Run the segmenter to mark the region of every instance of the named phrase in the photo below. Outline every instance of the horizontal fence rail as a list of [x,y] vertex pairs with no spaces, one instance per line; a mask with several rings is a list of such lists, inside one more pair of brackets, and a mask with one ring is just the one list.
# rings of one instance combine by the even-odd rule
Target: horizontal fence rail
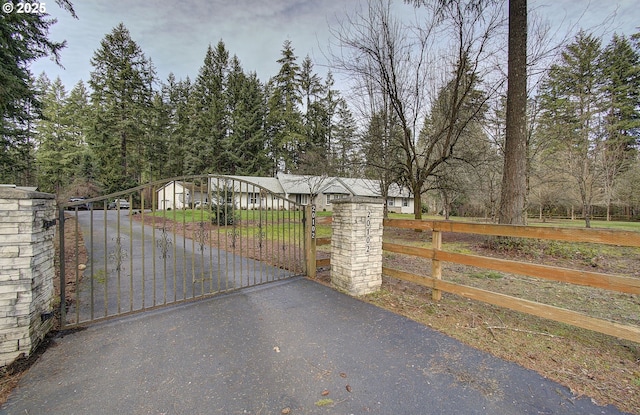
[[584,229],[548,228],[523,226],[482,224],[442,221],[423,221],[388,219],[383,222],[385,227],[428,230],[432,231],[433,248],[423,248],[383,242],[383,250],[430,259],[432,263],[432,276],[417,275],[383,266],[383,274],[389,276],[431,288],[434,300],[439,300],[442,291],[502,307],[640,343],[640,327],[625,325],[612,321],[596,318],[577,312],[541,303],[442,280],[441,262],[445,262],[472,266],[560,282],[586,286],[629,294],[640,294],[640,279],[572,269],[480,256],[447,252],[442,250],[442,232],[450,232],[518,238],[541,239],[570,242],[582,242],[631,247],[640,247],[640,234],[634,232]]
[[[625,231],[503,225],[427,220],[385,219],[384,227],[417,230],[432,231],[432,248],[427,248],[387,242],[383,242],[383,251],[413,256],[426,259],[431,261],[431,276],[419,275],[383,266],[383,275],[417,284],[432,289],[432,296],[435,301],[440,300],[443,291],[471,299],[583,328],[640,343],[640,327],[626,325],[613,321],[592,317],[582,313],[508,295],[442,280],[442,263],[457,264],[565,283],[634,295],[640,294],[640,279],[603,273],[468,254],[449,252],[442,249],[442,236],[443,232],[503,237],[600,244],[627,247],[640,247],[640,233]],[[330,267],[330,258],[316,259],[316,267]],[[329,238],[318,238],[315,242],[315,246],[328,245],[332,242]],[[331,217],[322,218],[324,224],[331,223]]]
[[640,247],[640,233],[627,231],[605,230],[598,230],[582,228],[570,229],[566,228],[522,226],[490,224],[467,223],[463,222],[414,220],[394,219],[386,219],[383,226],[411,229],[429,230],[434,231],[476,234],[493,236],[514,237],[563,241],[572,242],[582,242],[634,247]]

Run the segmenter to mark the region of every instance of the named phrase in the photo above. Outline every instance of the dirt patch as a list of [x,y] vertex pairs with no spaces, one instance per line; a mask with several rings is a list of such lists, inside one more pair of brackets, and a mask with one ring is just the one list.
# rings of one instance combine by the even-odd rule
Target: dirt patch
[[[238,255],[258,260],[273,266],[288,270],[297,273],[302,273],[304,269],[304,254],[301,241],[296,244],[291,237],[275,237],[256,231],[250,234],[246,232],[247,227],[256,229],[258,222],[251,220],[245,220],[241,226],[219,226],[206,222],[176,222],[160,217],[145,216],[144,220],[146,225],[153,226],[161,232],[183,236],[192,240],[196,249],[219,248]],[[141,216],[137,215],[135,220],[141,220]]]
[[[68,215],[65,219],[65,227],[64,231],[65,237],[64,244],[65,252],[64,256],[65,260],[65,301],[68,309],[75,299],[76,287],[82,280],[88,259],[82,231],[81,231],[75,218]],[[60,249],[60,243],[59,236],[54,237],[54,244],[56,255],[54,260],[55,264],[54,289],[56,298],[60,297],[60,259],[59,255]]]
[[[431,301],[431,290],[425,287],[386,277],[380,292],[363,297],[364,300],[429,326],[474,347],[538,372],[543,376],[566,386],[579,396],[589,396],[599,405],[611,404],[626,412],[640,414],[640,345],[635,343],[445,293],[439,302]],[[532,300],[573,310],[599,318],[608,319],[640,327],[640,300],[638,296],[484,270],[453,264],[443,264],[443,278],[459,283]],[[442,238],[445,249],[457,252],[539,263],[640,278],[640,249],[577,244],[540,242],[501,246],[482,236],[449,234],[445,233]],[[406,255],[385,253],[384,266],[428,276],[431,268],[430,261]],[[385,240],[417,246],[431,247],[430,233],[396,229],[385,230]],[[329,283],[329,273],[325,270],[317,277],[325,283]]]

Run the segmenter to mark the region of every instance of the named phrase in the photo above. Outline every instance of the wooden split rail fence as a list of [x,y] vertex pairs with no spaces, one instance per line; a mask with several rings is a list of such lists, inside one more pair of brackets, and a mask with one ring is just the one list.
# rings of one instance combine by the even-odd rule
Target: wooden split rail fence
[[[382,266],[383,275],[414,283],[432,289],[432,297],[434,301],[440,300],[443,291],[475,300],[560,322],[640,343],[640,327],[627,325],[612,321],[596,318],[577,312],[541,303],[451,282],[442,279],[442,262],[452,263],[483,268],[503,272],[631,294],[640,295],[640,278],[626,277],[594,272],[473,255],[442,251],[442,233],[447,232],[518,238],[541,239],[559,241],[592,243],[628,247],[640,247],[640,233],[627,231],[536,227],[470,223],[443,221],[422,221],[395,219],[386,219],[383,226],[407,229],[418,229],[432,232],[432,248],[423,248],[392,243],[383,243],[383,251],[410,255],[431,260],[431,276],[423,276]],[[330,259],[320,259],[315,261],[318,267],[330,265]],[[330,238],[317,239],[315,245],[330,244]]]

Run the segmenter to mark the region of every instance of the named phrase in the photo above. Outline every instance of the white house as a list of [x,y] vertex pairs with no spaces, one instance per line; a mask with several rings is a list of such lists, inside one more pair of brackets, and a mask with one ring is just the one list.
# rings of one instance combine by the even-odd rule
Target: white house
[[208,201],[208,193],[206,184],[204,185],[197,185],[193,183],[178,181],[172,181],[167,183],[156,191],[158,206],[158,210],[179,209],[183,209],[190,206],[197,201]]
[[[314,203],[318,209],[332,211],[332,200],[351,196],[374,197],[381,197],[380,181],[370,179],[350,178],[323,176],[307,176],[278,173],[277,177],[281,184],[285,193],[285,197],[300,204],[309,204],[315,197]],[[387,203],[389,211],[400,213],[413,213],[413,196],[409,190],[393,184],[388,191]]]
[[[232,203],[232,198],[239,208],[244,209],[270,209],[277,210],[289,208],[288,203],[282,200],[283,189],[278,179],[271,177],[247,176],[224,176],[221,178],[215,177],[210,179],[210,187],[212,190],[212,200],[220,199],[221,201],[226,198],[227,203]],[[275,198],[273,195],[281,196]]]
[[[290,209],[294,203],[298,205],[306,205],[313,202],[319,210],[332,211],[333,200],[351,196],[380,197],[381,193],[379,182],[371,179],[345,178],[325,176],[297,175],[279,173],[274,177],[231,176],[212,177],[207,185],[199,185],[183,182],[170,182],[157,190],[158,209],[180,209],[191,206],[199,200],[215,204],[224,203],[234,203],[239,209]],[[413,213],[413,197],[409,190],[393,184],[388,190],[387,205],[390,212]]]

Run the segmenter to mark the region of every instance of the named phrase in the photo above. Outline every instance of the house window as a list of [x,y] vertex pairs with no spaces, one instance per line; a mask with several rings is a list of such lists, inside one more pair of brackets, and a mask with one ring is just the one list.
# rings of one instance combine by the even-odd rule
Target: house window
[[307,205],[309,202],[309,195],[305,194],[297,194],[296,197],[296,203],[302,205]]
[[248,195],[249,203],[252,204],[257,204],[257,202],[259,194],[257,193],[249,193]]
[[387,201],[388,206],[393,207],[394,205],[394,203],[395,199],[393,198],[389,198]]
[[408,207],[409,205],[408,198],[403,198],[402,201],[402,206],[404,207]]

